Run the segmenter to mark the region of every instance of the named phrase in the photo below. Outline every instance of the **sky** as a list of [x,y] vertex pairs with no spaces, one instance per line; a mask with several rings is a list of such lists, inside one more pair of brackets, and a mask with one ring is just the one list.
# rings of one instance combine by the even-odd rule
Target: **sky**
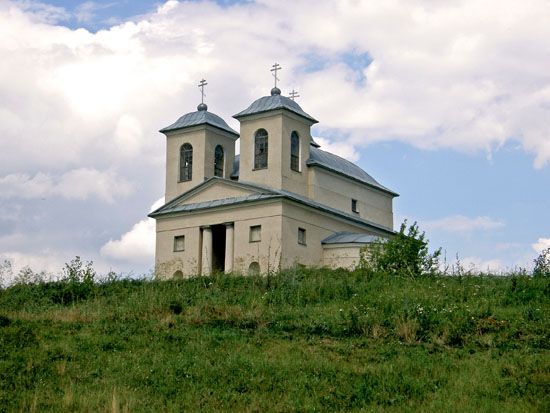
[[395,228],[406,218],[424,230],[432,248],[441,247],[450,265],[458,258],[464,267],[496,271],[531,267],[537,254],[550,246],[550,29],[550,2],[543,0],[449,0],[321,1],[297,0],[219,1],[66,1],[0,0],[0,260],[10,260],[15,273],[25,266],[55,274],[76,255],[93,262],[99,272],[113,271],[129,275],[149,274],[154,265],[154,221],[145,216],[164,201],[165,136],[157,132],[200,104],[199,79],[207,79],[206,104],[238,131],[238,122],[231,117],[272,88],[271,65],[277,61],[282,67],[279,85],[285,95],[296,88],[300,107],[320,121],[311,132],[323,148],[355,162],[384,185],[401,194],[394,202]]

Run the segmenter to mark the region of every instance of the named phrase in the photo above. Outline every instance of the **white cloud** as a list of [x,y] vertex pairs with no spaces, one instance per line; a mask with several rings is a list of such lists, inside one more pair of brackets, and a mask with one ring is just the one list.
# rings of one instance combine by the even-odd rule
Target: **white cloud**
[[359,154],[356,149],[352,144],[345,142],[335,142],[323,137],[313,137],[314,141],[320,145],[322,150],[330,152],[335,154],[350,161],[357,161],[359,158]]
[[129,195],[133,190],[132,185],[124,178],[113,171],[102,171],[86,168],[79,168],[65,173],[59,176],[54,176],[40,172],[31,177],[26,174],[11,174],[0,178],[0,198],[15,198],[30,199],[60,196],[67,199],[86,200],[95,197],[103,201],[111,203],[117,198]]
[[[421,148],[449,148],[460,151],[493,151],[512,140],[532,155],[537,168],[547,167],[550,157],[549,125],[550,111],[550,29],[550,4],[544,0],[504,0],[436,2],[413,0],[315,2],[308,0],[267,0],[221,7],[213,1],[193,2],[167,1],[154,12],[94,33],[57,25],[70,17],[66,10],[38,2],[5,0],[0,2],[0,198],[59,196],[64,198],[113,200],[138,187],[149,197],[153,187],[160,190],[164,168],[164,137],[156,132],[196,106],[200,97],[195,81],[204,77],[208,80],[207,100],[210,110],[222,116],[236,129],[239,123],[229,117],[269,91],[272,79],[268,69],[275,60],[282,64],[281,87],[286,95],[294,85],[300,92],[299,104],[320,122],[323,147],[353,161],[361,149],[375,141],[399,140]],[[492,218],[455,216],[434,221],[435,227],[460,232],[501,228],[505,224]],[[111,203],[108,214],[114,218],[128,212],[128,206]],[[353,56],[368,55],[373,59],[369,67],[358,67]],[[134,230],[142,235],[151,229],[145,223]]]
[[78,22],[84,22],[86,23],[92,21],[95,17],[97,11],[100,10],[112,7],[115,4],[113,3],[102,4],[94,1],[86,1],[76,7],[74,14]]
[[479,257],[472,256],[470,257],[466,257],[460,260],[463,268],[474,272],[479,271],[493,273],[505,273],[510,270],[501,260],[497,259],[493,259],[485,260]]
[[13,275],[16,275],[23,267],[29,267],[38,271],[44,271],[48,273],[53,273],[60,272],[62,266],[57,257],[52,254],[52,251],[45,251],[41,254],[26,254],[14,251],[9,251],[1,253],[0,261],[7,260],[11,262]]
[[127,114],[123,114],[118,121],[114,133],[114,141],[122,156],[127,156],[132,157],[138,154],[142,146],[143,138],[143,132],[141,124],[137,118]]
[[[147,218],[133,225],[131,229],[116,240],[109,240],[101,249],[101,255],[105,257],[132,263],[147,263],[153,261],[155,250],[155,219]],[[151,206],[151,212],[164,204],[164,198],[160,198]]]
[[452,216],[446,217],[435,220],[423,221],[423,227],[428,230],[439,230],[460,233],[467,233],[477,231],[486,231],[501,228],[506,225],[502,222],[485,216],[481,217],[470,218],[462,215],[456,215]]
[[17,0],[15,3],[19,9],[26,12],[26,15],[30,16],[34,21],[49,24],[54,24],[70,19],[70,14],[63,8],[38,1],[28,0]]
[[[213,2],[167,2],[152,13],[95,33],[36,23],[26,17],[34,10],[47,7],[35,2],[8,2],[0,10],[0,54],[4,69],[0,69],[0,89],[6,103],[0,114],[0,135],[5,137],[11,157],[0,154],[0,164],[8,166],[32,161],[50,165],[74,163],[84,156],[118,162],[123,155],[141,156],[153,147],[151,138],[159,128],[195,106],[199,98],[195,80],[208,76],[210,108],[227,118],[248,105],[251,100],[268,93],[271,77],[267,69],[275,59],[282,59],[281,85],[287,94],[291,84],[300,87],[300,105],[322,121],[320,126],[347,135],[345,156],[353,158],[355,150],[374,141],[397,139],[422,148],[451,148],[462,151],[492,150],[511,140],[520,141],[524,149],[533,154],[535,167],[542,168],[550,159],[550,143],[547,120],[550,116],[550,74],[544,69],[550,65],[550,27],[544,23],[550,18],[550,5],[544,0],[530,0],[528,7],[513,0],[465,1],[442,4],[417,0],[383,2],[321,2],[267,1],[222,7]],[[114,151],[111,144],[119,143],[125,115],[138,120],[140,132],[130,138],[135,145],[129,152]],[[367,68],[349,65],[354,56],[368,53],[374,61]],[[84,2],[80,9],[90,11],[99,6],[93,2]],[[306,70],[312,59],[321,62],[317,70]]]
[[539,238],[537,242],[532,244],[533,249],[539,254],[544,250],[548,248],[550,248],[550,238]]

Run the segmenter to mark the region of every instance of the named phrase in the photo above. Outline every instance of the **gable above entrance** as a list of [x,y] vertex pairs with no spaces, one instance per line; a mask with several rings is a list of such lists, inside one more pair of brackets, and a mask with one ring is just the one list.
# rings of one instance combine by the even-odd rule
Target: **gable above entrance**
[[181,195],[149,214],[149,216],[154,218],[173,213],[194,211],[239,204],[282,197],[281,195],[266,188],[261,188],[217,177],[212,177],[199,185]]

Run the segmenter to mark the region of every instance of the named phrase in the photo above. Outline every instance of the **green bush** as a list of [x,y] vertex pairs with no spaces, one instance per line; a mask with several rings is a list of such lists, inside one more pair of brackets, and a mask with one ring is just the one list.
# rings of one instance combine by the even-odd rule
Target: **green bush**
[[550,276],[550,248],[546,248],[546,249],[542,251],[538,257],[534,260],[535,266],[534,265],[533,276]]
[[439,257],[441,254],[441,247],[430,254],[428,247],[428,241],[425,237],[425,233],[420,231],[416,222],[407,228],[407,219],[401,225],[399,232],[389,239],[379,239],[361,250],[360,269],[372,272],[382,272],[393,275],[406,275],[414,277],[425,275],[435,275],[439,270]]

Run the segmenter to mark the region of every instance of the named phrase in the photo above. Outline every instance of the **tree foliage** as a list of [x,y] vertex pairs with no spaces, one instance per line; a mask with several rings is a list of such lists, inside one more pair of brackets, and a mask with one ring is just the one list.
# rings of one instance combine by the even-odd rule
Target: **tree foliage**
[[545,248],[540,254],[534,261],[535,267],[534,265],[533,276],[550,276],[550,248]]
[[389,239],[380,239],[364,248],[361,253],[360,266],[362,269],[396,275],[405,275],[414,277],[418,276],[435,274],[439,269],[439,258],[441,254],[441,247],[432,253],[430,253],[428,247],[428,241],[425,237],[425,233],[420,231],[416,222],[407,227],[407,219],[401,225],[399,232]]

